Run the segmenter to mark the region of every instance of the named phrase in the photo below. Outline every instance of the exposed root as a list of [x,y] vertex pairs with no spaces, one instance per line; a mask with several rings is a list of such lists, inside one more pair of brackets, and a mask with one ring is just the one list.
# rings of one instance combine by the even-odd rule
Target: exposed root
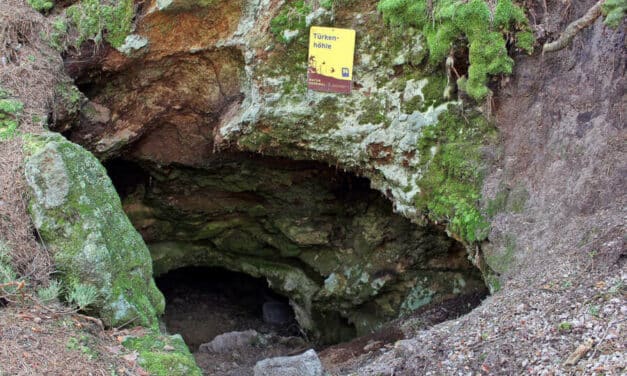
[[569,24],[557,40],[544,44],[542,53],[558,51],[568,46],[579,31],[589,26],[596,21],[596,19],[603,13],[601,8],[605,0],[599,0],[595,5],[588,10],[584,16]]

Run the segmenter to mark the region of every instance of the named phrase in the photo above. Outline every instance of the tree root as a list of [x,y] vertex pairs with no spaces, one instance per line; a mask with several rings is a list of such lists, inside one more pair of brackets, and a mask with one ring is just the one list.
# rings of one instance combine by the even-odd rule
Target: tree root
[[543,46],[542,53],[558,51],[568,46],[579,31],[591,25],[600,16],[602,12],[601,8],[605,0],[600,0],[586,12],[585,15],[569,24],[557,40],[544,44]]

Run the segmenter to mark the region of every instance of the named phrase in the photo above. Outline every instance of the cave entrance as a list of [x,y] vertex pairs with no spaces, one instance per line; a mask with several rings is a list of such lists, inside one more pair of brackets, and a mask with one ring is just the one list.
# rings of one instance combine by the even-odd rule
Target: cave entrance
[[288,299],[272,291],[264,278],[255,278],[246,274],[213,267],[185,267],[170,271],[155,279],[157,285],[166,298],[166,307],[163,319],[169,333],[180,333],[193,353],[198,351],[200,345],[209,342],[222,333],[254,330],[261,334],[271,334],[287,337],[300,335],[300,330]]
[[[193,349],[221,333],[251,329],[264,331],[263,307],[274,292],[288,298],[296,322],[288,333],[276,333],[288,337],[302,331],[316,347],[340,343],[375,332],[390,321],[438,306],[452,299],[463,300],[476,294],[485,295],[486,287],[480,272],[469,262],[464,245],[447,236],[442,227],[432,224],[419,225],[394,212],[391,202],[379,192],[371,189],[369,179],[320,163],[246,153],[221,152],[197,166],[156,163],[150,159],[131,154],[107,161],[105,165],[122,201],[125,212],[148,246],[153,260],[153,272],[167,299],[166,322],[171,333],[180,332]],[[286,306],[286,299],[278,296],[278,306]],[[186,269],[200,266],[224,269]],[[225,309],[211,312],[206,307]]]

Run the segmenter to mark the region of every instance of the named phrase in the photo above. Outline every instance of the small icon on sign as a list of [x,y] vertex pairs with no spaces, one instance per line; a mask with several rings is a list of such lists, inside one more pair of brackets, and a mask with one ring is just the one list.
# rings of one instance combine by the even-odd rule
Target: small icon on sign
[[342,77],[349,77],[350,75],[349,68],[347,67],[343,67],[342,70]]

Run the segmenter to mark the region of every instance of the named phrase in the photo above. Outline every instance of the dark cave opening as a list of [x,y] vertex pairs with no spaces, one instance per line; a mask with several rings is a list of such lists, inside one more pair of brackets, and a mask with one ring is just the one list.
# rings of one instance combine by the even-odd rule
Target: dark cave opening
[[163,320],[169,333],[180,333],[193,352],[197,351],[200,345],[209,342],[220,334],[239,331],[254,330],[261,334],[273,333],[282,336],[299,336],[301,332],[288,299],[269,288],[265,278],[255,278],[243,273],[233,272],[222,268],[206,267],[186,267],[173,270],[156,278],[155,282],[166,298],[166,307]]
[[[300,338],[309,345],[321,348],[373,333],[401,317],[414,317],[413,312],[428,312],[452,300],[480,304],[472,296],[485,296],[487,290],[479,272],[468,260],[462,244],[447,236],[441,226],[416,224],[393,211],[392,204],[383,194],[371,188],[368,179],[320,162],[294,160],[248,153],[217,153],[201,165],[163,164],[134,156],[130,148],[127,154],[104,162],[129,218],[144,239],[152,255],[154,276],[167,301],[164,321],[169,333],[180,333],[193,351],[219,334],[252,330],[282,338]],[[264,321],[263,306],[289,312],[290,320],[277,325]],[[455,317],[461,310],[452,310],[448,318]]]
[[143,186],[149,182],[150,176],[148,172],[135,162],[118,159],[112,159],[103,163],[116,190],[121,199],[123,199],[137,189],[138,187]]

